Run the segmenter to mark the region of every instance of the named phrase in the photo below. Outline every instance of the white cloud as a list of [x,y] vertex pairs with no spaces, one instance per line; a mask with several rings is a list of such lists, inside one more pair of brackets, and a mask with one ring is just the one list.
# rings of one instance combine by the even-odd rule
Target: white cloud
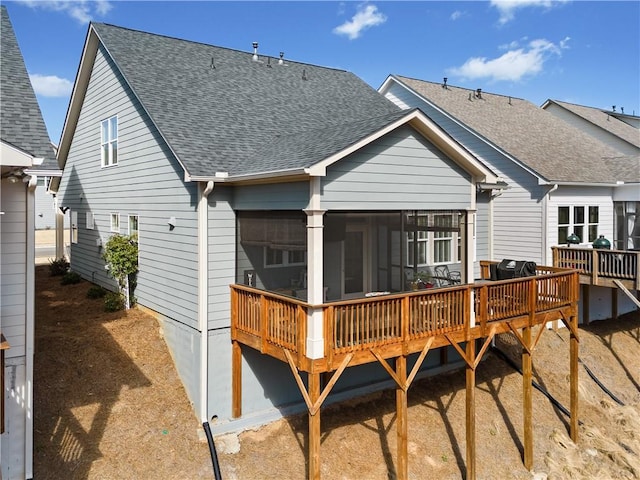
[[457,10],[450,15],[450,19],[453,21],[457,20],[462,17],[466,15],[467,14],[463,11]]
[[340,35],[346,35],[350,40],[357,39],[361,34],[361,32],[368,28],[379,25],[386,22],[387,18],[385,15],[378,11],[377,7],[373,5],[359,6],[357,13],[353,16],[351,20],[344,23],[334,28],[333,33]]
[[511,49],[498,58],[490,59],[483,57],[476,57],[468,59],[462,66],[448,69],[448,75],[458,76],[468,80],[483,78],[496,81],[518,81],[527,76],[532,76],[541,72],[546,61],[553,56],[561,56],[561,49],[566,48],[567,37],[561,42],[559,46],[544,39],[533,40],[525,47]]
[[78,0],[74,1],[68,0],[17,0],[21,3],[35,9],[37,8],[67,13],[70,16],[83,24],[90,22],[96,16],[104,16],[111,10],[112,6],[109,0]]
[[491,0],[490,2],[493,7],[497,8],[500,14],[499,23],[501,24],[505,24],[514,19],[516,11],[519,9],[530,7],[538,7],[546,9],[549,9],[561,3],[564,3],[569,0]]
[[73,87],[73,83],[66,79],[51,75],[29,74],[30,80],[36,94],[46,97],[64,97],[70,95]]

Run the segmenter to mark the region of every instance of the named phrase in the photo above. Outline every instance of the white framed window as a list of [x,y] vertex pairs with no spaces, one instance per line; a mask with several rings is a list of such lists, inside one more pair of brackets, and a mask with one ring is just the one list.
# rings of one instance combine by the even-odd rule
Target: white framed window
[[301,266],[306,264],[306,252],[303,250],[289,250],[275,249],[265,245],[264,250],[264,266],[267,268],[274,267]]
[[114,233],[120,233],[120,217],[119,213],[111,213],[110,216],[110,231]]
[[[427,231],[408,231],[407,242],[407,251],[408,265],[412,265],[423,266],[428,265],[428,256],[429,236]],[[428,220],[427,215],[421,215],[416,218],[416,225],[419,227],[426,227]]]
[[104,167],[116,165],[118,164],[118,125],[117,116],[113,116],[101,122],[101,166]]
[[94,216],[92,212],[86,212],[86,229],[90,229],[91,230],[95,228],[94,221]]
[[138,215],[135,215],[131,214],[129,215],[128,216],[128,235],[138,234],[138,224],[139,220]]
[[580,243],[585,243],[592,242],[598,238],[599,210],[599,206],[575,205],[558,206],[558,238],[557,240],[559,245],[567,244],[567,240],[570,235],[574,234],[580,239]]
[[78,212],[76,211],[71,211],[70,228],[71,229],[70,234],[71,239],[70,237],[72,243],[78,243]]
[[416,231],[407,231],[407,266],[423,266],[458,263],[461,256],[461,239],[458,229],[456,220],[453,213],[422,213],[415,216],[415,222],[410,216],[409,223],[415,224]]

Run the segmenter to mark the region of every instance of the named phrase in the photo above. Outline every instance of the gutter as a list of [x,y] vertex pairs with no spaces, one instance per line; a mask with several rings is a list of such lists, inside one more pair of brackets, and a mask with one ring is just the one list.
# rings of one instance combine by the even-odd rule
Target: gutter
[[213,191],[215,183],[210,180],[205,184],[201,183],[198,185],[200,194],[198,204],[198,321],[201,334],[200,343],[200,413],[202,422],[208,422],[208,302],[208,196]]
[[552,181],[548,181],[540,179],[539,178],[538,185],[543,186],[550,186],[555,187],[551,190],[553,191],[559,186],[579,186],[586,187],[584,186],[595,187],[617,187],[625,183],[613,182],[604,182],[600,183],[594,182],[572,182]]
[[552,193],[558,189],[559,185],[557,183],[552,185],[550,189],[543,195],[542,202],[542,240],[541,244],[542,248],[541,257],[542,262],[546,265],[547,256],[549,241],[548,210],[549,208],[548,203]]
[[229,176],[228,172],[217,172],[212,176],[205,176],[191,175],[185,170],[184,180],[187,182],[208,182],[212,181],[218,183],[228,183],[244,181],[269,180],[278,177],[307,176],[309,175],[309,169],[305,168],[294,168],[296,169],[274,171],[243,175]]

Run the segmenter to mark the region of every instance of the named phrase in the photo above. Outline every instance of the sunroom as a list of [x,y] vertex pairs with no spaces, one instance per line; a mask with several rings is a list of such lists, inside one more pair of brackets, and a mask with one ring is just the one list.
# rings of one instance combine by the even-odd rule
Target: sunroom
[[[388,212],[381,211],[365,212],[330,211],[323,215],[322,238],[322,303],[326,302],[445,286],[467,282],[467,239],[465,235],[468,213],[460,210],[411,210]],[[308,272],[307,215],[301,211],[250,211],[238,213],[237,283],[243,284],[307,301],[309,279],[315,272]]]

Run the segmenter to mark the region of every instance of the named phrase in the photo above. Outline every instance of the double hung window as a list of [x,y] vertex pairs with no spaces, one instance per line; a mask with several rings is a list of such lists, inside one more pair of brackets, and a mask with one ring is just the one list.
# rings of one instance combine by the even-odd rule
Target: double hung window
[[118,125],[117,116],[114,116],[101,122],[101,163],[102,167],[117,165],[118,161]]

